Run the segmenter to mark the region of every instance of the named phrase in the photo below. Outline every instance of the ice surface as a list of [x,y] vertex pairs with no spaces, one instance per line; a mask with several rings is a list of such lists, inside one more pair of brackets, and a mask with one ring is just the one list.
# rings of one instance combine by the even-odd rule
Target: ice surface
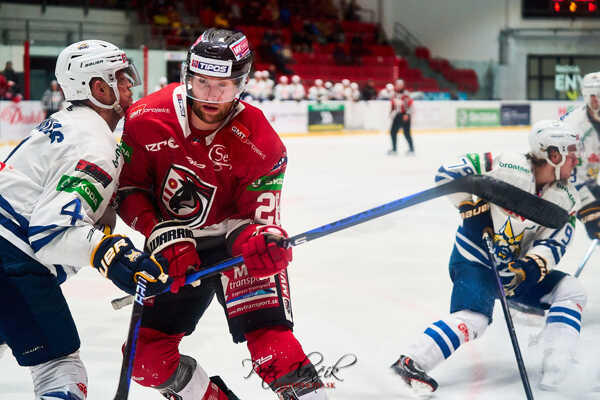
[[[451,286],[446,268],[459,216],[445,199],[437,199],[319,239],[295,248],[290,277],[297,336],[307,352],[318,351],[324,355],[324,366],[331,366],[344,354],[352,353],[358,357],[357,365],[339,371],[340,381],[329,378],[336,388],[328,391],[331,400],[403,399],[411,397],[389,367],[416,335],[448,312]],[[526,151],[526,130],[492,131],[435,134],[430,133],[415,135],[416,157],[386,156],[390,141],[386,135],[284,138],[290,156],[282,203],[282,221],[285,228],[293,235],[430,187],[436,170],[441,163],[467,151]],[[121,360],[120,348],[127,332],[130,308],[114,312],[108,301],[124,294],[89,267],[62,286],[82,337],[81,355],[89,374],[89,400],[108,400],[114,396]],[[521,399],[525,398],[500,307],[497,303],[493,323],[481,339],[466,345],[431,373],[441,386],[432,399]],[[543,327],[543,319],[516,319],[516,328],[536,399],[600,399],[600,393],[590,392],[600,367],[597,340],[600,335],[600,251],[593,255],[581,278],[589,292],[589,304],[584,311],[581,341],[572,375],[561,393],[541,392],[536,386],[540,378],[541,346],[528,347],[529,338]],[[262,389],[256,376],[244,380],[249,371],[241,362],[249,357],[246,347],[231,342],[221,307],[214,301],[193,335],[183,340],[181,351],[197,359],[211,375],[219,374],[241,399],[275,399],[272,392]],[[0,399],[23,400],[33,398],[28,370],[17,365],[9,352],[0,361]],[[590,242],[579,223],[575,239],[562,264],[565,271],[574,272]],[[162,399],[157,392],[133,384],[130,399]],[[130,230],[120,224],[116,231],[132,234]],[[400,154],[406,145],[400,135]]]

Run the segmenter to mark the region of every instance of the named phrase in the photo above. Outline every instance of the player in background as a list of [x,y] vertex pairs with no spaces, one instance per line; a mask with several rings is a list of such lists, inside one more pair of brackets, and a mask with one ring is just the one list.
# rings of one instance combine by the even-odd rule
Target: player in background
[[385,85],[385,87],[380,90],[377,96],[378,101],[379,100],[390,100],[393,98],[394,94],[394,85],[391,83],[389,83]]
[[281,76],[279,79],[279,84],[276,85],[274,91],[275,100],[284,101],[288,100],[292,100],[292,94],[291,85],[289,85],[287,76]]
[[438,384],[428,373],[450,356],[463,344],[482,336],[491,321],[497,292],[495,279],[482,237],[485,230],[492,232],[499,272],[507,297],[528,305],[548,310],[544,332],[544,354],[540,387],[546,390],[557,390],[571,366],[571,353],[577,344],[581,327],[581,316],[587,296],[579,280],[556,269],[573,237],[578,198],[575,188],[567,181],[577,162],[578,137],[565,123],[545,120],[534,124],[529,135],[530,150],[528,154],[506,153],[493,157],[491,153],[468,153],[455,163],[441,166],[434,180],[439,184],[470,174],[485,174],[509,183],[559,205],[574,216],[560,229],[546,228],[468,194],[460,193],[449,196],[460,212],[463,224],[458,227],[449,265],[449,270],[453,285],[450,306],[450,313],[430,325],[415,342],[405,347],[403,354],[391,367],[407,384],[418,392],[436,391]]
[[581,207],[577,215],[585,227],[590,239],[600,239],[600,188],[597,181],[600,168],[600,72],[595,72],[583,76],[581,88],[585,104],[575,109],[563,116],[562,120],[578,132],[581,132],[581,148],[582,152],[579,163],[575,170],[571,179],[579,193],[581,203]]
[[293,75],[291,79],[292,83],[290,84],[291,96],[292,99],[298,101],[304,100],[306,96],[306,94],[304,86],[302,83],[301,78],[297,75]]
[[107,234],[114,225],[116,215],[110,204],[115,194],[124,156],[128,158],[129,152],[114,140],[113,131],[124,112],[132,103],[132,88],[140,83],[136,70],[123,51],[111,44],[100,40],[87,40],[67,46],[58,56],[55,74],[70,106],[42,122],[9,155],[0,167],[0,337],[5,340],[19,364],[30,368],[36,399],[59,399],[81,400],[87,397],[87,374],[79,355],[80,341],[76,327],[60,287],[64,280],[83,267],[90,264],[126,292],[134,294],[137,276],[142,276],[150,282],[146,294],[156,294],[167,286],[156,279],[164,270],[154,258],[135,249],[130,240],[124,236]]
[[393,155],[397,155],[397,133],[401,127],[408,145],[408,150],[405,155],[414,155],[414,147],[411,132],[411,121],[413,110],[413,101],[405,87],[404,81],[402,79],[398,79],[395,84],[393,97],[391,99],[391,109],[392,123],[390,133],[392,143],[392,147],[388,154]]
[[[252,63],[252,53],[244,34],[227,30],[209,29],[200,36],[189,50],[182,71],[182,84],[173,84],[140,100],[130,108],[125,122],[123,141],[132,151],[132,157],[122,170],[119,192],[119,214],[126,223],[146,236],[148,249],[169,259],[169,274],[174,280],[172,291],[145,303],[133,369],[133,380],[144,386],[156,388],[167,397],[185,400],[232,399],[223,388],[212,385],[206,372],[193,357],[179,354],[179,345],[184,336],[191,334],[215,295],[225,311],[230,332],[235,343],[246,342],[257,373],[282,400],[313,400],[326,398],[320,379],[292,331],[293,324],[287,267],[292,258],[291,250],[278,245],[288,235],[280,226],[280,197],[287,161],[286,148],[260,110],[240,100]],[[183,286],[186,273],[241,254],[246,264],[215,278],[202,280],[199,286]]]

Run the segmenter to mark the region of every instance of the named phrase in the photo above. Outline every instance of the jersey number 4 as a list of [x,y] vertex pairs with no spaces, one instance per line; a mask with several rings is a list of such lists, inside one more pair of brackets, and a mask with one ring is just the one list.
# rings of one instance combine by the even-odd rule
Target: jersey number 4
[[81,203],[80,199],[76,198],[62,207],[61,211],[61,215],[66,215],[71,217],[71,225],[75,225],[78,220],[83,220],[83,216],[81,214]]

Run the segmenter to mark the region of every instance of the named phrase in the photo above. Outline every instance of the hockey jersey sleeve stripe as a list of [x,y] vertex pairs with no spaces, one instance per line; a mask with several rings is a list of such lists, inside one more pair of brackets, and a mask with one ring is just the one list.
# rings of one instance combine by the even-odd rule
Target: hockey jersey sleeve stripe
[[62,265],[54,265],[56,269],[57,279],[57,281],[59,285],[65,282],[68,276]]
[[41,239],[35,241],[31,243],[31,247],[33,248],[34,252],[38,252],[38,251],[49,243],[56,237],[61,234],[70,227],[64,227],[48,235]]
[[13,217],[18,223],[25,232],[29,229],[29,223],[27,219],[23,216],[15,211],[13,207],[11,206],[9,202],[0,195],[0,207],[3,209]]
[[53,224],[52,225],[40,226],[34,226],[29,228],[28,232],[28,236],[31,237],[49,230],[53,229],[57,227],[57,225]]
[[480,260],[486,265],[488,265],[488,258],[487,253],[483,251],[480,247],[465,236],[461,231],[462,227],[459,227],[456,234],[456,242],[460,241],[461,245],[466,248],[469,252]]
[[29,244],[29,241],[26,232],[18,225],[12,221],[5,217],[0,214],[0,225],[1,225],[11,232],[25,243]]
[[[554,263],[557,264],[560,262],[561,257],[566,251],[565,247],[555,240],[545,239],[546,240],[541,240],[533,242],[533,247],[542,246],[550,249],[554,260]],[[529,251],[534,252],[533,249]]]
[[26,141],[30,139],[31,136],[28,136],[28,137],[24,139],[10,152],[6,158],[5,157],[4,163],[6,163],[11,157]]

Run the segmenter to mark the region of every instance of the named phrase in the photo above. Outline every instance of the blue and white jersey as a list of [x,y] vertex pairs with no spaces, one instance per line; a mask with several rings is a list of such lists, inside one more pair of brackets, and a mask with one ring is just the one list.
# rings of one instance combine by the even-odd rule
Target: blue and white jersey
[[[462,176],[477,174],[489,175],[556,204],[567,210],[571,216],[569,222],[559,229],[547,228],[513,213],[494,204],[490,204],[490,210],[494,231],[494,242],[499,259],[508,261],[534,254],[545,259],[548,270],[552,269],[559,263],[572,239],[575,227],[575,212],[579,206],[578,194],[574,186],[569,182],[559,181],[546,185],[537,193],[534,174],[531,163],[524,154],[511,153],[494,156],[490,153],[468,153],[456,162],[441,166],[435,178],[437,184],[441,184]],[[489,266],[487,254],[481,239],[482,232],[473,232],[461,225],[456,232],[455,248],[464,260]],[[474,195],[467,193],[457,193],[449,196],[456,207],[465,202],[473,202],[478,200]]]
[[82,106],[69,108],[54,114],[32,130],[31,134],[14,149],[0,166],[0,234],[18,248],[47,267],[61,281],[82,267],[90,264],[90,255],[105,234],[94,228],[94,224],[103,215],[115,192],[123,162],[122,151],[105,120],[90,108]]
[[584,104],[574,109],[570,112],[564,115],[561,119],[571,127],[580,137],[580,141],[581,153],[578,164],[574,170],[570,180],[579,192],[582,207],[595,200],[594,194],[589,189],[589,185],[596,185],[600,169],[600,122],[592,122],[587,112],[587,106]]

